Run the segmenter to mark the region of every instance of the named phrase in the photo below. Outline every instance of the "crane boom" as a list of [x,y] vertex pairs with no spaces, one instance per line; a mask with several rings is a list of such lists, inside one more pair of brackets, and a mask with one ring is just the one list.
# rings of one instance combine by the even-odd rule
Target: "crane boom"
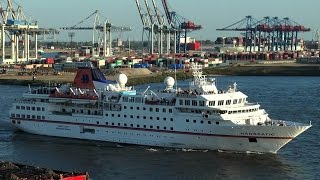
[[136,0],[136,3],[140,17],[143,25],[144,27],[146,25],[146,21],[145,20],[142,12],[142,8],[141,8],[139,0]]
[[148,0],[143,0],[145,1],[145,5],[147,9],[150,20],[152,24],[154,24],[154,20],[151,12],[151,9],[148,3]]
[[168,5],[166,0],[162,0],[162,2],[166,16],[169,24],[171,25],[172,23],[172,18],[169,10]]
[[161,16],[160,15],[159,11],[156,4],[155,0],[152,0],[153,5],[156,15],[159,25],[163,25],[164,23],[164,22]]

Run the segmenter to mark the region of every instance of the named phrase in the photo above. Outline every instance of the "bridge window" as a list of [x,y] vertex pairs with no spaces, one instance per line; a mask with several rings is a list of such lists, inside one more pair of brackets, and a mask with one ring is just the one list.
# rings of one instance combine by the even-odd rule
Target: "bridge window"
[[188,106],[190,105],[190,100],[185,100],[185,105]]
[[205,106],[205,101],[199,101],[199,106]]
[[196,100],[192,100],[192,106],[197,106],[197,101]]
[[230,105],[231,104],[231,100],[227,100],[226,103],[226,105]]
[[21,106],[21,109],[24,110],[25,110],[25,106]]
[[215,106],[215,101],[209,101],[209,106]]
[[181,98],[179,101],[179,105],[183,105],[183,100]]
[[154,109],[157,111],[155,112],[159,112],[159,108]]
[[128,97],[123,97],[123,102],[128,102]]
[[169,109],[169,113],[172,113],[172,109]]
[[223,100],[219,100],[221,101],[218,101],[218,106],[220,106],[224,105],[224,101]]
[[16,106],[16,109],[20,109],[20,106]]
[[166,109],[164,107],[163,110],[164,114],[166,111]]
[[28,110],[30,110],[30,107],[28,106],[25,108]]
[[238,100],[236,99],[234,99],[233,102],[233,104],[237,104]]

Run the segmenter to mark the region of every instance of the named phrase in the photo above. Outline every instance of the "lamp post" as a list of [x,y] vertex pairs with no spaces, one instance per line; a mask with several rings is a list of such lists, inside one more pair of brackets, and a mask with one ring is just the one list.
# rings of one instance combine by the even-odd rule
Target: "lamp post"
[[74,35],[75,37],[75,32],[69,32],[68,35],[70,38],[70,50],[71,48],[70,52],[71,50],[70,54],[71,52],[70,56],[72,57],[72,44],[73,40],[72,42]]

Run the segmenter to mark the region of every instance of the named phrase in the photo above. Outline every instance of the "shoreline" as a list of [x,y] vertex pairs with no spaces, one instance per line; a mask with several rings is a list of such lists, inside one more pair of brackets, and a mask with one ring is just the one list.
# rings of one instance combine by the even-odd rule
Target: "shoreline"
[[[320,65],[309,65],[299,64],[291,65],[287,64],[283,65],[267,65],[263,64],[243,65],[239,65],[238,64],[231,66],[224,66],[212,68],[204,68],[203,70],[204,74],[208,75],[212,75],[241,76],[320,76]],[[14,85],[29,86],[27,85],[36,86],[45,86],[51,84],[51,85],[64,84],[68,84],[72,83],[75,75],[76,74],[70,73],[68,75],[62,76],[45,75],[37,76],[33,81],[32,76],[22,76],[16,75],[0,74],[0,85]],[[133,75],[128,77],[128,84],[129,86],[141,84],[152,83],[156,83],[163,82],[166,77],[170,76],[174,77],[175,75],[173,72],[160,72],[145,76],[135,76]],[[178,80],[184,80],[192,78],[192,72],[185,73],[184,71],[179,70],[176,75],[176,76]]]

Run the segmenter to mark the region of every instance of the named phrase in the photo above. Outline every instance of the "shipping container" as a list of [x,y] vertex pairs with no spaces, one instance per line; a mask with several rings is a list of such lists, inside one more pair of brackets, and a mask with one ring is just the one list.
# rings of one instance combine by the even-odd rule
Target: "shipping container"
[[187,50],[192,50],[196,51],[200,49],[201,45],[201,43],[199,42],[196,42],[192,43],[188,43],[187,46]]
[[49,57],[45,59],[45,64],[54,64],[54,58],[50,57],[49,59]]
[[183,67],[182,64],[171,64],[169,68],[172,69],[181,69]]

